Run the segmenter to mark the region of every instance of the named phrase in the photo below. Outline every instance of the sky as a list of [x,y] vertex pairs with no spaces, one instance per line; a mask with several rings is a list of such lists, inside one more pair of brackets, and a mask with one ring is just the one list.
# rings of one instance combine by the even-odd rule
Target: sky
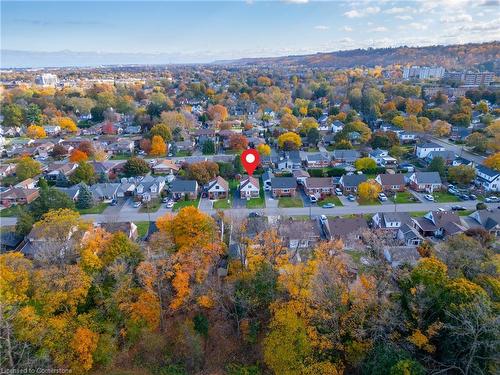
[[352,1],[317,1],[309,0],[269,1],[250,0],[244,1],[99,1],[95,2],[63,1],[1,1],[1,31],[2,67],[27,64],[37,65],[37,59],[57,63],[57,59],[81,59],[79,63],[83,64],[97,57],[129,61],[198,62],[249,57],[280,56],[362,48],[448,44],[500,40],[500,0],[465,0],[375,1],[364,0]]

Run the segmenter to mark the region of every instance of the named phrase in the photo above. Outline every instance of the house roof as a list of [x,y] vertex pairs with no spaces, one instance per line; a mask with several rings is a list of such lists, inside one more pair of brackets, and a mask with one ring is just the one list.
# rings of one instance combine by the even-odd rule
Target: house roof
[[305,186],[308,188],[333,188],[334,186],[333,181],[331,177],[308,177],[305,181]]
[[492,180],[500,175],[500,172],[497,171],[482,165],[477,165],[476,168],[479,173],[484,174],[491,178]]
[[415,172],[416,181],[419,183],[424,184],[441,184],[441,178],[438,172]]
[[363,174],[354,174],[350,175],[345,175],[341,177],[341,183],[343,186],[347,186],[351,187],[356,186],[356,187],[361,183],[366,181],[367,180],[367,176]]
[[330,219],[328,223],[329,232],[332,237],[336,237],[345,238],[351,234],[361,230],[368,229],[367,223],[365,219],[361,217],[354,218],[338,218]]
[[207,186],[207,190],[213,189],[212,188],[216,185],[218,185],[222,187],[225,191],[229,191],[229,185],[227,181],[223,178],[221,176],[217,176],[216,178],[211,181],[208,182]]
[[330,161],[330,156],[326,153],[315,153],[313,154],[307,154],[306,156],[306,160],[309,162],[313,162]]
[[296,179],[293,177],[273,177],[271,180],[271,185],[273,189],[287,189],[296,188]]
[[380,179],[382,185],[405,185],[404,179],[404,175],[399,173],[400,174],[379,174],[378,176]]
[[348,159],[346,160],[353,159],[357,159],[361,156],[360,155],[359,151],[355,150],[335,150],[334,149],[333,154],[334,159]]
[[258,189],[260,188],[260,184],[258,179],[252,176],[245,176],[247,177],[243,177],[240,181],[240,189],[244,187],[249,184],[251,184],[257,188]]
[[428,159],[432,159],[438,157],[440,157],[444,159],[445,160],[451,160],[455,159],[456,156],[454,152],[449,150],[444,150],[440,151],[431,151],[427,156]]
[[195,192],[197,188],[197,182],[194,180],[185,180],[175,179],[171,184],[171,188],[170,190],[175,193],[178,192]]
[[300,169],[299,170],[295,170],[291,173],[293,173],[293,177],[297,178],[306,177],[310,177],[310,175],[306,170]]
[[179,169],[179,168],[173,161],[168,159],[164,159],[157,163],[153,168],[153,169],[158,168],[169,168],[178,171]]
[[480,210],[473,213],[469,216],[474,218],[479,224],[487,230],[491,230],[500,224],[500,209],[497,208],[493,210]]
[[0,194],[1,199],[20,199],[24,198],[25,199],[35,194],[38,194],[38,189],[28,189],[15,187],[1,193]]
[[99,197],[110,197],[115,195],[120,185],[119,183],[99,183],[91,186],[90,189],[93,195]]
[[417,145],[418,148],[443,148],[443,147],[433,142],[424,142]]

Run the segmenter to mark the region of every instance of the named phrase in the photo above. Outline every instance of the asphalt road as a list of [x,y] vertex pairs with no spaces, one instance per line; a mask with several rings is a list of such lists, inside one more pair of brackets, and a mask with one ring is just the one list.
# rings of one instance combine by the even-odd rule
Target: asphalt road
[[457,155],[474,162],[477,164],[482,164],[485,158],[480,155],[472,153],[466,150],[465,145],[459,145],[455,144],[443,139],[432,137],[432,141],[446,148],[447,150],[452,151]]
[[[315,217],[319,215],[338,216],[353,214],[370,214],[380,212],[407,212],[436,210],[442,208],[448,210],[454,205],[460,205],[469,210],[475,209],[477,201],[462,201],[464,202],[446,203],[437,203],[427,202],[423,203],[401,204],[396,205],[392,204],[335,207],[330,209],[325,209],[317,206],[297,208],[270,208],[258,209],[236,208],[224,210],[225,215],[231,217],[245,217],[251,212],[255,212],[267,216],[310,216]],[[166,209],[163,205],[156,213],[149,213],[129,212],[118,214],[96,214],[82,215],[82,218],[96,222],[120,222],[131,221],[136,222],[156,220],[159,217],[171,212],[171,209]],[[16,217],[5,217],[0,219],[0,226],[16,225]],[[486,204],[492,208],[497,207],[498,203]],[[209,214],[214,214],[216,210],[204,210]]]

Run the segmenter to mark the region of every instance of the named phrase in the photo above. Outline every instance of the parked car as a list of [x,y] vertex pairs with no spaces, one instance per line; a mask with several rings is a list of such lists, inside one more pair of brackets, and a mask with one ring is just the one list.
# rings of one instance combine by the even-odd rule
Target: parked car
[[309,201],[312,203],[316,203],[318,200],[316,196],[312,195],[309,196]]
[[162,199],[162,203],[168,203],[170,199],[167,197],[166,197]]
[[172,207],[176,204],[175,203],[173,200],[169,200],[166,205],[166,208],[174,208]]
[[459,193],[458,189],[457,191],[456,188],[452,187],[449,187],[448,190],[449,193],[455,195],[459,194]]
[[133,206],[135,208],[139,208],[142,204],[142,202],[138,201],[134,203]]
[[320,217],[320,221],[322,224],[326,224],[328,220],[326,215],[321,215]]
[[450,208],[454,211],[465,211],[466,209],[465,207],[457,205],[455,205]]
[[429,201],[434,201],[434,197],[432,195],[428,194],[424,195],[424,198]]
[[335,207],[335,204],[331,203],[326,203],[328,204],[325,204],[321,207],[326,208],[331,208]]
[[116,206],[117,204],[117,202],[114,198],[110,203],[111,206]]
[[339,188],[335,188],[335,194],[338,196],[342,196],[343,194],[342,190]]
[[470,194],[469,196],[470,200],[477,200],[477,196],[473,194]]
[[250,218],[257,218],[262,216],[259,213],[255,212],[250,212],[248,216]]
[[353,195],[351,194],[347,197],[349,201],[355,201],[356,199],[357,198]]
[[382,202],[387,201],[387,196],[383,193],[379,193],[378,195],[378,199]]
[[463,194],[459,196],[461,198],[459,199],[465,200],[469,200],[470,198],[467,194]]
[[492,196],[485,198],[485,202],[488,203],[495,203],[500,202],[500,197]]

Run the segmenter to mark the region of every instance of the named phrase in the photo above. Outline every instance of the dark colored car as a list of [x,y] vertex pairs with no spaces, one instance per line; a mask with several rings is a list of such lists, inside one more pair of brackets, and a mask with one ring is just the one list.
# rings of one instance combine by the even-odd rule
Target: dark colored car
[[452,205],[452,210],[455,211],[465,211],[466,209],[466,208],[462,206],[454,205],[453,207]]

